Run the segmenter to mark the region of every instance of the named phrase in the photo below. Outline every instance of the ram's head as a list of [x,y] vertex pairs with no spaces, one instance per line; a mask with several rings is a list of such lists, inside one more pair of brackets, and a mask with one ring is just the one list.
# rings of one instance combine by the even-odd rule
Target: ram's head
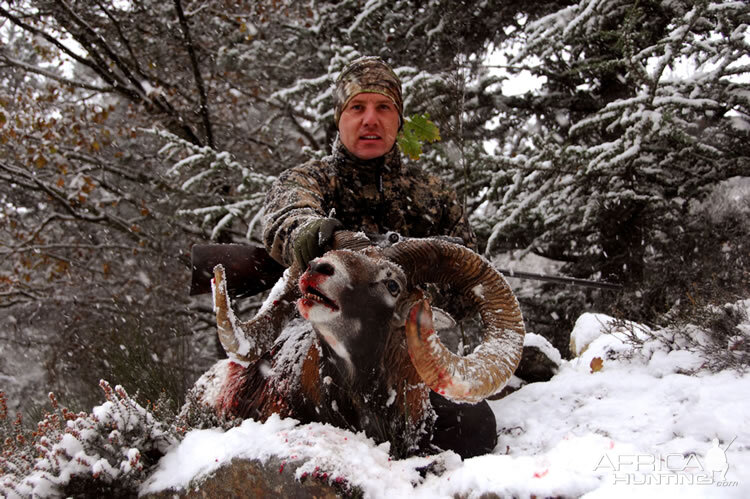
[[[238,375],[243,379],[226,382],[222,394],[225,407],[243,407],[234,414],[264,419],[275,411],[304,421],[322,421],[364,431],[379,440],[403,439],[414,444],[435,421],[429,389],[456,403],[475,404],[499,391],[510,378],[522,355],[524,328],[519,306],[505,279],[486,260],[465,247],[438,239],[417,239],[402,241],[388,247],[376,247],[353,233],[338,232],[335,239],[335,249],[312,261],[304,272],[292,267],[255,319],[242,323],[234,317],[227,297],[223,270],[218,266],[215,272],[215,301],[220,340],[230,357],[248,367]],[[450,353],[436,334],[432,310],[422,290],[426,283],[446,285],[477,306],[484,331],[482,343],[466,357]],[[296,309],[306,321],[309,329],[284,327]],[[494,440],[494,419],[489,434]]]
[[[378,356],[380,345],[384,345],[389,334],[403,324],[408,348],[412,362],[426,384],[435,391],[455,401],[476,402],[496,393],[508,380],[519,362],[523,344],[524,328],[518,304],[504,278],[476,253],[464,247],[436,239],[405,240],[383,250],[370,248],[356,252],[348,250],[332,251],[314,261],[298,280],[302,296],[298,302],[298,309],[334,351],[353,368],[367,364],[368,360]],[[484,328],[484,341],[474,352],[465,357],[451,353],[436,335],[429,303],[420,297],[419,286],[426,283],[449,284],[477,305]]]

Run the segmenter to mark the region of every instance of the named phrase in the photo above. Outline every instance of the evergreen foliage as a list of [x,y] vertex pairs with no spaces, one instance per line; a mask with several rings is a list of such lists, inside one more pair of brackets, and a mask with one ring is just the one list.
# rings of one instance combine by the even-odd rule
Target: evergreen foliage
[[[599,307],[616,304],[624,315],[647,321],[668,310],[686,292],[685,281],[706,285],[712,277],[702,266],[709,253],[699,252],[699,245],[720,245],[725,239],[700,222],[694,208],[725,180],[747,175],[750,159],[747,141],[750,112],[746,80],[737,76],[747,73],[749,6],[733,2],[604,2],[590,0],[526,23],[522,48],[512,63],[530,69],[546,79],[539,92],[521,99],[532,109],[523,138],[504,142],[492,169],[487,172],[489,208],[474,220],[488,238],[487,253],[515,246],[564,263],[563,272],[580,277],[602,277],[626,284],[625,295],[598,297]],[[746,258],[735,256],[724,264],[723,271],[747,269]],[[728,290],[744,290],[741,270],[733,283],[724,282]],[[705,233],[705,240],[696,239],[696,233]]]
[[[37,402],[51,388],[88,407],[97,399],[91,381],[104,377],[153,397],[167,388],[175,401],[217,355],[209,300],[187,298],[190,245],[204,241],[257,242],[263,197],[270,183],[285,168],[327,153],[334,137],[331,87],[342,67],[361,55],[379,55],[389,62],[403,81],[407,114],[426,117],[437,126],[405,152],[458,188],[487,257],[507,252],[533,253],[563,264],[561,272],[575,277],[612,279],[627,285],[621,294],[546,286],[521,303],[531,331],[546,334],[564,352],[571,321],[584,309],[620,312],[636,320],[655,321],[694,288],[721,290],[730,296],[748,288],[747,212],[742,206],[716,216],[703,202],[732,178],[748,176],[750,113],[748,74],[750,8],[745,2],[628,0],[486,1],[262,1],[190,0],[122,2],[0,1],[0,308],[1,370],[17,374],[21,364],[39,366],[43,376],[21,379],[14,390],[34,385]],[[509,77],[526,72],[539,82],[519,94],[504,93]]]

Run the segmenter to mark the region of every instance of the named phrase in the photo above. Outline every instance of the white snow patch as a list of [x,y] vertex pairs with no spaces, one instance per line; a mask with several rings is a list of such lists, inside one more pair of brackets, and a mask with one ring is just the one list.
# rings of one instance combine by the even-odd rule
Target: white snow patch
[[590,343],[603,334],[603,330],[615,319],[604,314],[584,313],[579,317],[574,325],[571,335],[570,343],[571,347],[571,351],[575,356],[579,356],[588,347]]

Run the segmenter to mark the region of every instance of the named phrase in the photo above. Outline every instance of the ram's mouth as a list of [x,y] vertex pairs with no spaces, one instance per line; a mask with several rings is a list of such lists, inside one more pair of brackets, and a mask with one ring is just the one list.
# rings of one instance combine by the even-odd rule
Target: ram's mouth
[[314,302],[321,304],[337,312],[339,308],[335,301],[332,300],[326,296],[315,287],[311,285],[307,285],[302,290],[302,300],[308,302],[304,305],[312,306]]

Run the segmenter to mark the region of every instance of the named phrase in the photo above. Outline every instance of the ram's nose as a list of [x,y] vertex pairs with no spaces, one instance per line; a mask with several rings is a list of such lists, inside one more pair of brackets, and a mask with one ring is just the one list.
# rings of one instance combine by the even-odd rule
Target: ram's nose
[[334,273],[334,268],[332,264],[323,259],[315,259],[310,262],[309,267],[307,271],[312,274],[319,274],[327,276],[332,276]]

